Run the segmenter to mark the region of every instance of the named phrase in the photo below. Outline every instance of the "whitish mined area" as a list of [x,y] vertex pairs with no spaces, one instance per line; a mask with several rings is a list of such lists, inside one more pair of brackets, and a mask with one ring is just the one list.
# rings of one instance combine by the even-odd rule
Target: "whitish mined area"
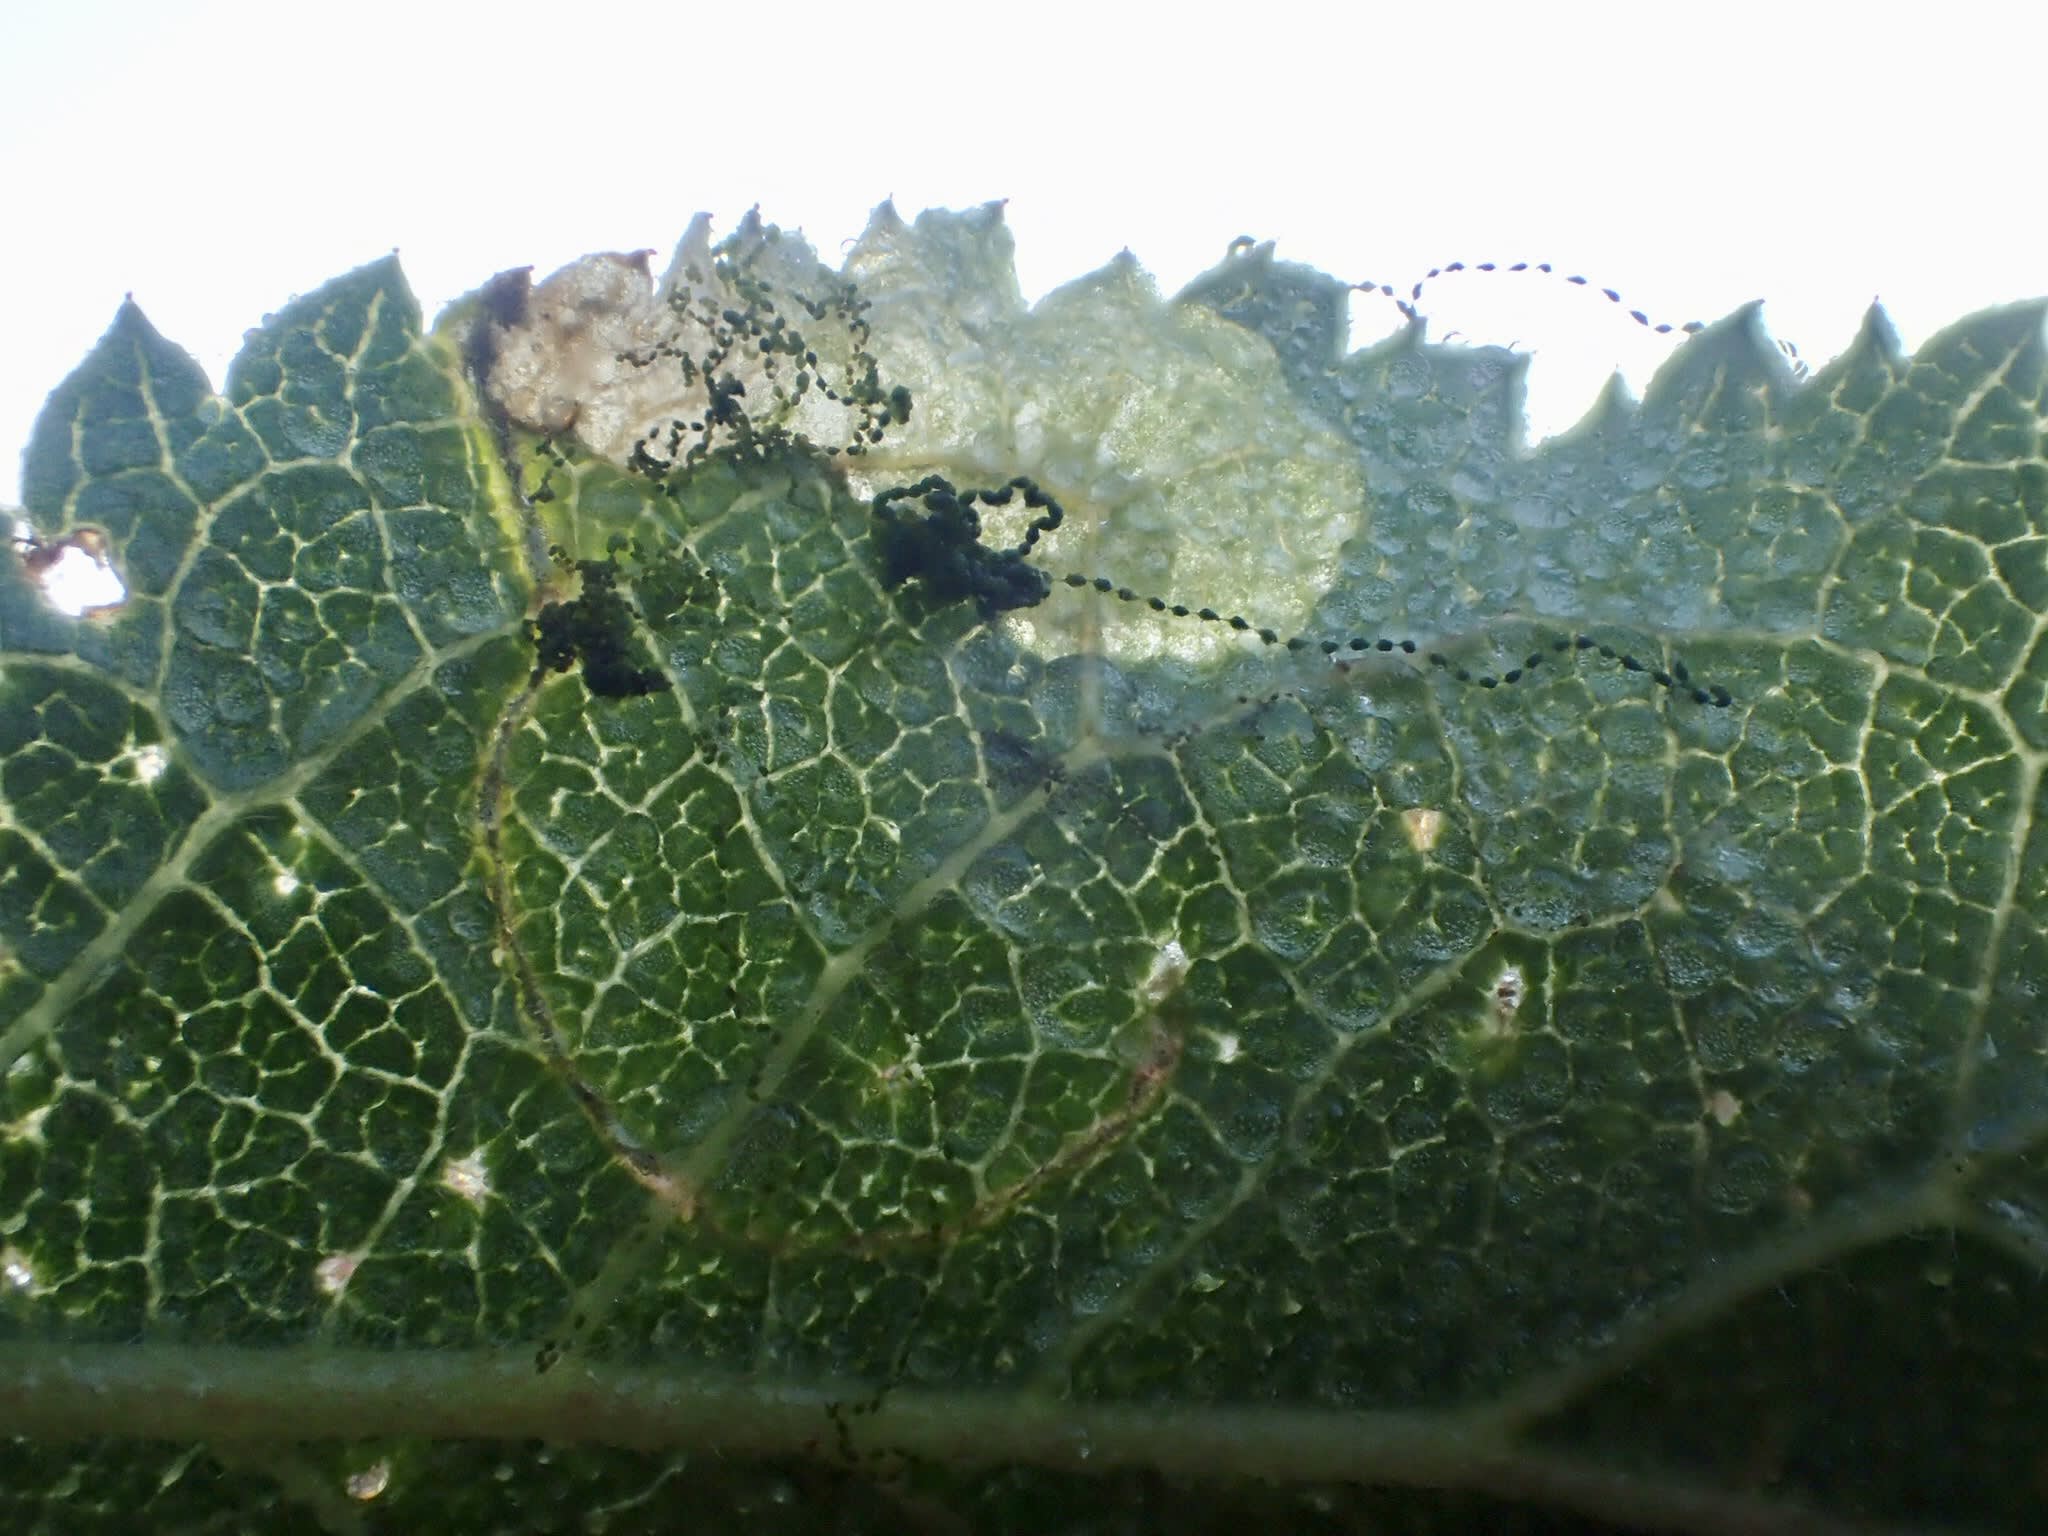
[[[885,202],[835,274],[820,264],[800,237],[749,221],[736,236],[748,273],[782,291],[823,301],[854,280],[884,385],[908,387],[915,403],[911,421],[848,467],[861,494],[939,473],[961,486],[995,485],[1021,473],[1039,482],[1067,509],[1068,522],[1039,546],[1047,570],[1105,575],[1140,592],[1241,613],[1290,635],[1302,629],[1335,574],[1338,549],[1359,524],[1363,492],[1355,450],[1303,408],[1265,339],[1198,306],[1166,302],[1129,252],[1028,307],[1015,280],[1012,239],[995,203],[966,214],[925,214],[909,225]],[[643,253],[588,256],[536,285],[517,324],[498,323],[491,390],[518,423],[543,432],[564,433],[620,464],[644,438],[659,446],[673,420],[701,420],[705,393],[670,353],[704,353],[708,331],[671,302],[682,295],[720,310],[735,292],[716,272],[708,218],[696,218],[658,281]],[[1141,608],[1067,595],[1011,617],[1020,638],[1049,656],[1084,647],[1121,659],[1171,652],[1195,659],[1249,641],[1200,625],[1164,625]],[[828,444],[843,430],[841,412],[814,392],[782,425]],[[845,326],[797,315],[828,374],[851,350]],[[738,355],[733,370],[758,421],[773,384]],[[988,520],[989,543],[1014,541],[1025,515],[1020,503]]]

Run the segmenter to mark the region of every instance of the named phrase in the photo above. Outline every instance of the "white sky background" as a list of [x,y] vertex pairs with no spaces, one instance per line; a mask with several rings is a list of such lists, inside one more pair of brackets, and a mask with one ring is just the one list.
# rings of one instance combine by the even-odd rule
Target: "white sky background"
[[[1346,279],[1404,283],[1448,261],[1555,261],[1661,319],[1711,319],[1763,297],[1767,325],[1816,365],[1848,344],[1869,301],[1881,297],[1909,348],[1971,309],[2048,293],[2042,111],[2048,8],[2031,0],[1923,5],[1479,3],[1185,6],[908,4],[490,4],[0,0],[0,337],[0,501],[18,500],[19,455],[41,401],[103,331],[125,291],[219,383],[244,330],[296,293],[396,247],[427,313],[507,266],[553,267],[594,249],[671,248],[694,210],[710,209],[724,231],[750,205],[806,234],[830,261],[885,195],[905,214],[1007,198],[1024,292],[1033,298],[1130,247],[1170,294],[1247,233]],[[1530,413],[1535,436],[1569,426],[1616,365],[1638,393],[1668,349],[1595,294],[1541,279],[1468,274],[1430,287],[1431,334],[1533,347]],[[1358,343],[1400,322],[1382,299],[1354,306]]]

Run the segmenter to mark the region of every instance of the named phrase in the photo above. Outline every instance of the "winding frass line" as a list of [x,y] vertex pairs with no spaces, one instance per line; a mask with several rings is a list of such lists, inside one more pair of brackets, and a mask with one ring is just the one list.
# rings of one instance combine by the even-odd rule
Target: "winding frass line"
[[[1021,475],[994,489],[960,489],[934,474],[915,484],[881,492],[872,502],[884,582],[892,590],[915,577],[934,601],[955,602],[972,598],[985,618],[1043,603],[1055,584],[1052,575],[1028,560],[1041,535],[1061,526],[1065,515],[1055,498]],[[1533,650],[1520,664],[1499,674],[1475,673],[1439,651],[1425,650],[1413,639],[1286,637],[1237,615],[1145,595],[1103,577],[1070,572],[1059,579],[1070,588],[1094,590],[1163,615],[1215,623],[1293,652],[1317,651],[1328,657],[1371,652],[1417,656],[1460,683],[1488,689],[1520,683],[1543,663],[1546,652]],[[1701,705],[1727,709],[1734,700],[1726,688],[1697,682],[1681,661],[1666,670],[1581,633],[1552,641],[1550,655],[1590,651]],[[995,549],[980,543],[981,521],[974,503],[1001,507],[1021,492],[1026,507],[1039,511],[1016,546]],[[921,500],[927,509],[922,515],[901,504]]]
[[[1535,271],[1554,275],[1554,264],[1519,262],[1509,265],[1487,262],[1468,265],[1462,262],[1452,262],[1440,267],[1434,267],[1409,287],[1407,299],[1401,298],[1392,285],[1377,283],[1370,280],[1351,284],[1352,290],[1379,294],[1392,298],[1403,313],[1412,320],[1421,318],[1418,306],[1426,283],[1452,273],[1467,271],[1502,272]],[[1628,309],[1629,316],[1640,325],[1658,334],[1682,333],[1690,336],[1704,329],[1704,323],[1693,319],[1680,325],[1653,320],[1641,309]],[[1601,287],[1596,289],[1617,306],[1623,303],[1620,293],[1613,288]],[[1567,284],[1592,288],[1591,280],[1582,275],[1571,275],[1563,279]]]
[[[1501,264],[1494,262],[1471,263],[1455,261],[1431,269],[1407,287],[1405,299],[1394,285],[1365,280],[1348,285],[1354,291],[1388,297],[1410,322],[1425,318],[1419,306],[1425,286],[1431,281],[1462,272],[1516,273],[1529,272],[1558,275],[1558,268],[1551,262]],[[1705,323],[1695,319],[1676,324],[1651,318],[1643,309],[1626,308],[1627,315],[1640,326],[1658,335],[1682,334],[1690,337],[1705,329]],[[1617,289],[1597,285],[1583,274],[1562,275],[1562,282],[1598,292],[1618,308],[1626,303]],[[1802,379],[1809,370],[1793,342],[1780,338],[1773,338]]]

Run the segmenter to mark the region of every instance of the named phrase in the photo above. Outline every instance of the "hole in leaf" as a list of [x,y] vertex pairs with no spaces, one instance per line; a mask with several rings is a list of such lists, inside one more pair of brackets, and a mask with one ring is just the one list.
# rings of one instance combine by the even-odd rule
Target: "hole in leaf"
[[440,1176],[441,1184],[456,1195],[474,1206],[481,1206],[493,1191],[480,1149],[460,1159],[451,1159],[444,1163]]
[[330,1296],[338,1295],[346,1289],[349,1281],[359,1266],[360,1260],[357,1255],[337,1253],[323,1257],[315,1267],[316,1282],[322,1294]]
[[27,573],[37,583],[46,602],[69,617],[100,616],[116,610],[125,602],[128,591],[111,564],[107,538],[96,529],[84,528],[51,543],[40,542],[25,524],[17,524],[14,535]]
[[14,1247],[0,1248],[0,1287],[19,1293],[34,1293],[40,1289],[36,1274],[27,1257]]
[[346,1480],[345,1487],[349,1496],[359,1501],[368,1502],[381,1496],[389,1488],[392,1472],[390,1461],[381,1459],[370,1466],[351,1473]]

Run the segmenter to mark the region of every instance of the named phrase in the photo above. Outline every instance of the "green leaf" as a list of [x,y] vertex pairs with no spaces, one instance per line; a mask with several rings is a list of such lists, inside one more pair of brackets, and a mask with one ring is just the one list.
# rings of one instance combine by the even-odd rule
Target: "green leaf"
[[[221,394],[130,305],[44,411],[23,474],[31,538],[0,564],[0,1424],[0,1504],[19,1530],[1131,1529],[1257,1522],[1284,1529],[2025,1529],[2042,1519],[2041,1414],[2048,856],[2038,826],[2048,685],[2048,356],[2039,304],[1973,316],[1906,358],[1877,312],[1848,354],[1801,383],[1745,310],[1684,344],[1638,406],[1615,389],[1574,433],[1530,451],[1520,438],[1521,358],[1404,335],[1347,355],[1344,285],[1249,246],[1168,303],[1127,257],[1027,308],[996,209],[901,220],[885,205],[838,275],[758,220],[715,249],[700,223],[658,284],[635,259],[596,257],[537,287],[509,273],[427,331],[393,261],[343,276],[253,331]],[[870,499],[936,473],[965,488],[1029,477],[1062,511],[1027,556],[1056,579],[1045,602],[994,618],[884,569]],[[47,600],[58,559],[105,559],[126,596],[77,618]],[[1038,508],[981,503],[990,546],[1017,545]]]

